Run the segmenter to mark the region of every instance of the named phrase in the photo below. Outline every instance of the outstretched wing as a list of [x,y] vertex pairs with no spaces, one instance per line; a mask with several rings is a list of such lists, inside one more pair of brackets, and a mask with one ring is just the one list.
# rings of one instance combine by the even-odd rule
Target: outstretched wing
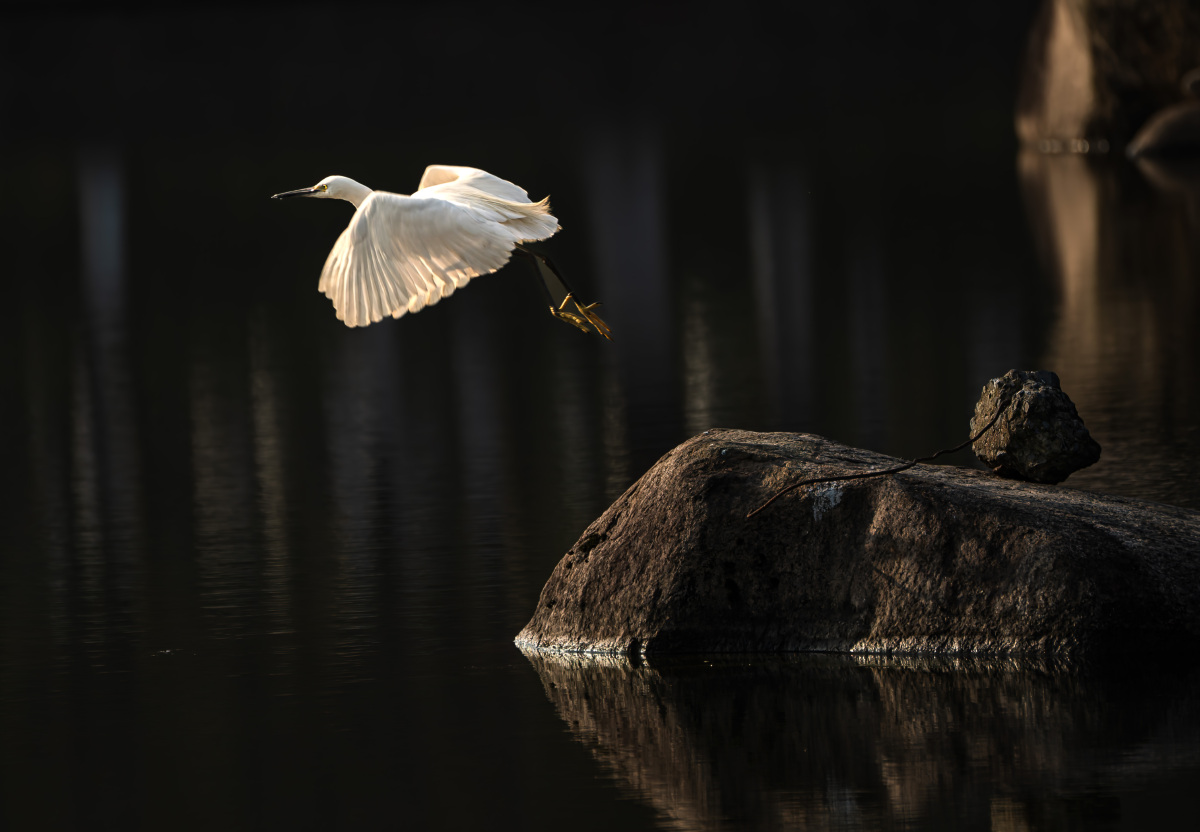
[[338,318],[350,326],[365,326],[389,316],[396,318],[437,302],[476,276],[493,272],[505,264],[521,235],[505,222],[495,221],[475,211],[443,199],[411,197],[375,191],[365,199],[333,247],[323,269],[318,289],[333,301]]

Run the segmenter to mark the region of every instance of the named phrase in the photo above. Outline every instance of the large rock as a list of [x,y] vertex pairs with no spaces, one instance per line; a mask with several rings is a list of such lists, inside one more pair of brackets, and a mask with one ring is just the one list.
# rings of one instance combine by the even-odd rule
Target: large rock
[[749,651],[821,651],[1075,655],[1084,652],[1193,647],[1200,636],[1200,513],[1158,504],[996,478],[983,471],[920,465],[896,475],[808,486],[789,494],[749,521],[745,516],[775,492],[802,478],[851,474],[887,467],[899,461],[809,435],[713,430],[693,438],[668,453],[591,525],[555,568],[542,592],[532,619],[516,638],[519,645],[536,649],[642,654]]

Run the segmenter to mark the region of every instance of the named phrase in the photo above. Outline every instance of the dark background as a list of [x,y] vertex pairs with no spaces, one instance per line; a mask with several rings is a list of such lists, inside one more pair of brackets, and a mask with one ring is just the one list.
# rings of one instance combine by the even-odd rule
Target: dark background
[[[0,217],[8,260],[0,374],[0,825],[12,828],[741,828],[1143,828],[1182,808],[1197,771],[1195,677],[1160,666],[1126,676],[1045,667],[754,661],[663,668],[575,667],[528,660],[511,645],[557,559],[606,506],[675,443],[709,427],[804,430],[906,457],[960,442],[981,385],[1012,367],[1056,369],[1106,455],[1066,484],[1196,507],[1197,307],[1193,202],[1158,191],[1122,160],[1019,160],[1012,113],[1033,4],[798,4],[786,14],[761,4],[341,4],[268,7],[32,4],[0,18],[0,148],[7,163]],[[428,163],[477,165],[551,199],[564,230],[546,246],[577,288],[603,303],[612,345],[551,320],[529,276],[510,266],[415,316],[349,331],[315,289],[323,258],[351,215],[348,206],[268,199],[338,172],[380,189],[410,193]]]

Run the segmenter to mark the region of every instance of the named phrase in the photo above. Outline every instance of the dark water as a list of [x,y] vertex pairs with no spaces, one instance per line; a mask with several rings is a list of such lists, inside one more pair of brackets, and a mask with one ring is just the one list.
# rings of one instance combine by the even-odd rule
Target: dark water
[[[822,64],[861,33],[831,11],[832,45],[803,57],[796,81],[768,18],[734,20],[761,50],[739,47],[734,74],[680,70],[682,51],[653,64],[647,45],[560,55],[555,93],[488,131],[424,102],[424,122],[381,108],[374,129],[334,130],[319,124],[341,81],[333,63],[249,63],[262,39],[316,35],[340,19],[313,14],[277,31],[276,19],[189,18],[193,40],[170,40],[172,18],[77,19],[58,40],[106,70],[73,83],[58,65],[3,89],[10,114],[46,99],[44,118],[14,118],[0,135],[10,169],[0,219],[10,239],[0,385],[0,825],[8,828],[817,829],[1146,829],[1184,818],[1200,775],[1200,700],[1191,659],[1102,668],[798,658],[638,667],[523,656],[512,644],[556,561],[593,518],[672,445],[709,427],[810,431],[904,457],[961,442],[981,385],[1012,367],[1054,369],[1103,449],[1103,460],[1066,484],[1200,508],[1194,465],[1200,445],[1198,178],[1189,168],[1140,170],[1121,161],[1019,156],[1011,139],[1011,78],[1022,22],[1006,22],[990,46],[920,28],[911,50],[892,47],[887,26],[864,37],[876,63]],[[552,199],[565,230],[546,247],[578,287],[604,303],[613,345],[553,322],[519,263],[401,321],[349,331],[315,289],[323,257],[351,214],[347,204],[271,202],[266,196],[337,172],[405,193],[428,162],[478,164]],[[698,44],[722,43],[724,19],[687,29]],[[205,58],[204,38],[228,32],[229,61]],[[765,93],[752,85],[754,71],[783,80]],[[46,34],[61,24],[34,18],[21,31]],[[786,90],[789,115],[763,104]],[[658,73],[644,84],[623,60]],[[952,58],[954,78],[929,68]],[[292,113],[315,113],[310,131]]]

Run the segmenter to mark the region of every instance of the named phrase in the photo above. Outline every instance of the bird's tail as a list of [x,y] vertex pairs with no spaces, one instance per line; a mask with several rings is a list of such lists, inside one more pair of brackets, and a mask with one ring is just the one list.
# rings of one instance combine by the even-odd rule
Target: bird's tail
[[528,242],[546,239],[558,232],[561,227],[556,218],[552,215],[548,196],[537,202],[519,202],[507,200],[487,194],[479,193],[474,198],[488,205],[505,218],[501,224],[517,237],[517,242]]

